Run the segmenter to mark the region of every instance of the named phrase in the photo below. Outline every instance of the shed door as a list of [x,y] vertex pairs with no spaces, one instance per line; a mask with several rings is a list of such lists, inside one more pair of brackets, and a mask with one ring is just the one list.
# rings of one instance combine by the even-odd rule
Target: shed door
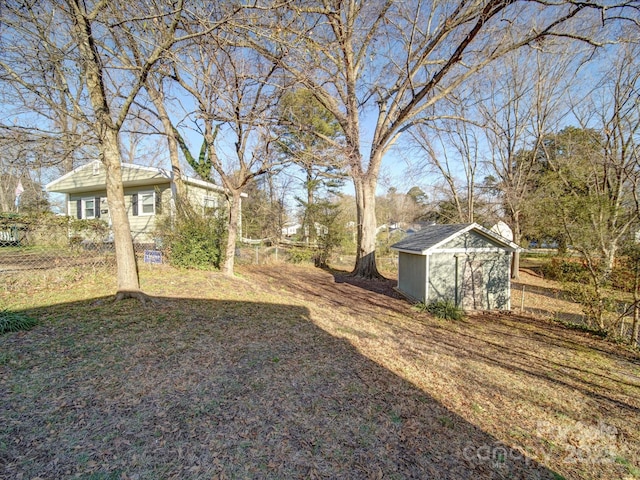
[[462,299],[462,308],[468,310],[481,309],[483,305],[484,288],[483,281],[483,262],[475,261],[468,259],[465,262],[464,266],[461,297]]

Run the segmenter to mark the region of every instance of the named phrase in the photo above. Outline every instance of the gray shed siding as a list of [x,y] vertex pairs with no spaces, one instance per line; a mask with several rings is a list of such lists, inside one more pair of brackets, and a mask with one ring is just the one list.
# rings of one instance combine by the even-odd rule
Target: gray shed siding
[[[467,309],[505,310],[510,308],[510,257],[508,253],[500,252],[496,253],[433,253],[430,258],[428,299],[426,303],[441,300],[450,300]],[[474,271],[477,276],[474,285]]]
[[425,303],[442,300],[449,300],[454,301],[457,299],[455,290],[456,266],[456,260],[454,254],[438,253],[430,255],[430,260],[428,298]]
[[426,272],[426,257],[422,255],[410,254],[411,253],[399,252],[399,266],[398,289],[408,296],[418,301],[425,301]]
[[466,310],[510,310],[510,270],[511,254],[517,246],[474,224],[459,224],[433,227],[399,242],[395,246],[399,251],[398,289],[409,297],[427,303],[444,300],[449,300]]
[[490,248],[500,248],[500,247],[485,237],[473,231],[469,231],[454,238],[448,242],[442,245],[438,248],[439,250],[446,249],[467,249]]

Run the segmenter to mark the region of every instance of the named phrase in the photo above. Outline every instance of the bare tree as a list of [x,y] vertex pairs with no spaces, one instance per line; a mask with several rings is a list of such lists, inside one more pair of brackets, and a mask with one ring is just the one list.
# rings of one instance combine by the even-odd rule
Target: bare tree
[[577,37],[581,35],[571,27],[578,25],[583,33],[586,24],[626,13],[611,5],[602,10],[596,3],[566,2],[560,3],[492,0],[466,1],[398,1],[368,2],[353,0],[338,2],[326,0],[322,2],[286,2],[282,8],[271,5],[256,7],[251,21],[237,26],[251,46],[286,69],[295,80],[315,94],[317,99],[336,117],[344,133],[350,172],[355,187],[358,218],[358,245],[354,275],[379,278],[375,258],[375,192],[382,159],[399,137],[424,111],[437,104],[453,90],[492,61],[524,45],[536,43],[551,35]]
[[280,91],[277,75],[278,69],[276,64],[258,57],[255,52],[248,49],[234,46],[222,39],[209,37],[193,44],[190,48],[182,51],[174,72],[175,78],[196,107],[190,118],[193,128],[202,136],[203,144],[199,157],[190,153],[186,140],[180,134],[179,141],[185,155],[200,177],[206,180],[220,179],[227,195],[228,209],[227,240],[223,270],[228,275],[233,275],[235,250],[241,209],[241,196],[248,183],[255,178],[264,174],[274,167],[277,157],[270,152],[272,139],[269,129],[275,118],[275,108]]
[[[544,47],[526,48],[510,54],[500,60],[493,74],[488,74],[476,89],[476,96],[481,98],[478,104],[478,121],[484,126],[483,130],[488,148],[486,165],[488,174],[495,180],[490,186],[496,190],[502,209],[502,217],[513,232],[515,244],[522,241],[525,205],[540,175],[541,142],[546,132],[553,128],[568,112],[569,106],[566,101],[570,87],[575,84],[575,76],[584,57],[577,54],[581,46],[576,44],[568,50],[565,44],[547,42]],[[519,252],[514,252],[511,273],[512,278],[517,279],[519,274]]]
[[[640,105],[638,101],[638,93],[640,89],[640,70],[638,66],[638,55],[640,51],[640,38],[636,35],[632,40],[612,47],[607,53],[610,62],[601,73],[601,80],[585,97],[574,103],[573,114],[579,125],[574,132],[565,130],[546,144],[546,158],[551,168],[561,182],[566,196],[582,201],[577,203],[584,206],[584,216],[588,221],[584,227],[590,234],[582,235],[582,226],[575,230],[568,225],[566,229],[575,248],[582,249],[586,255],[596,250],[603,261],[602,275],[608,280],[621,241],[626,236],[631,225],[637,222],[636,216],[638,175],[638,146],[640,142]],[[563,138],[568,145],[557,145]]]
[[448,102],[444,102],[448,108],[448,115],[441,110],[440,119],[433,119],[424,123],[418,123],[410,132],[411,143],[418,148],[418,157],[422,160],[416,171],[421,173],[432,172],[442,178],[447,195],[455,208],[456,216],[449,221],[464,223],[475,222],[476,196],[476,182],[481,153],[479,144],[480,130],[474,122],[473,116],[476,110],[462,98],[468,96],[472,104],[478,101],[473,95],[463,91],[451,96]]
[[[10,55],[3,55],[0,64],[3,81],[21,95],[43,106],[37,113],[45,112],[61,124],[67,124],[68,120],[85,124],[93,138],[106,172],[108,205],[113,228],[117,267],[118,292],[116,298],[135,297],[143,300],[147,298],[140,290],[134,251],[124,199],[122,179],[119,135],[131,107],[154,65],[176,42],[195,35],[191,33],[181,37],[177,34],[183,12],[183,0],[175,2],[109,2],[105,1],[85,2],[78,0],[30,2],[16,0],[5,3],[2,11],[5,40],[11,39],[17,47]],[[42,89],[43,72],[56,71],[56,81],[50,83],[48,89]],[[137,39],[137,50],[125,48],[132,38]],[[51,130],[55,130],[55,122],[49,122]]]

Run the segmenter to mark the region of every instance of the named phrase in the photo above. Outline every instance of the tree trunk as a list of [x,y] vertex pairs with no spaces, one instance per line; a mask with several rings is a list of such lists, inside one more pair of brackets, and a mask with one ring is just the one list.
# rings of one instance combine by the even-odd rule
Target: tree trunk
[[174,200],[177,204],[183,199],[185,194],[179,158],[178,144],[172,123],[164,103],[164,95],[161,89],[162,85],[161,81],[158,82],[158,89],[153,79],[149,79],[147,85],[147,90],[152,101],[157,111],[158,116],[161,121],[167,140],[170,160],[173,174],[172,193]]
[[117,269],[117,298],[133,297],[143,299],[140,290],[137,267],[128,217],[124,201],[124,192],[122,180],[121,164],[116,131],[107,129],[101,141],[102,157],[106,172],[106,186],[110,217],[112,222]]
[[613,242],[608,245],[608,248],[602,248],[601,250],[603,255],[604,267],[602,273],[603,277],[606,282],[610,281],[612,273],[614,268],[616,255],[617,251],[617,245]]
[[375,199],[376,181],[376,177],[372,175],[366,176],[358,176],[354,175],[353,177],[356,194],[357,226],[357,242],[356,263],[352,275],[359,277],[371,279],[379,279],[384,278],[378,271],[375,258],[376,234]]
[[640,262],[636,257],[635,263],[634,290],[633,322],[630,343],[631,345],[636,346],[640,340],[639,338],[640,330]]
[[228,231],[225,253],[225,258],[223,266],[223,272],[225,275],[232,276],[234,275],[234,266],[236,242],[237,238],[241,204],[241,192],[238,190],[231,191],[229,200]]
[[306,245],[312,244],[312,245],[316,244],[317,238],[315,227],[315,216],[314,193],[315,188],[313,181],[312,169],[308,168],[306,172],[307,174],[307,202],[305,216],[305,222],[307,231],[304,232]]
[[122,182],[121,159],[118,140],[119,128],[118,124],[113,122],[103,80],[102,62],[97,50],[88,18],[85,14],[84,5],[77,0],[70,3],[72,18],[75,22],[74,33],[79,39],[78,44],[85,69],[85,81],[90,100],[95,116],[93,127],[99,141],[99,149],[106,172],[106,182],[107,198],[114,237],[117,271],[117,291],[116,300],[127,298],[136,298],[145,304],[150,298],[140,291],[138,274],[129,221],[124,202],[124,190]]
[[[517,249],[514,253],[513,251],[511,266],[511,279],[515,280],[519,280],[520,257],[520,253]],[[520,245],[520,241],[522,240],[521,229],[517,213],[514,217],[514,222],[512,226],[513,237],[513,241],[516,245]]]

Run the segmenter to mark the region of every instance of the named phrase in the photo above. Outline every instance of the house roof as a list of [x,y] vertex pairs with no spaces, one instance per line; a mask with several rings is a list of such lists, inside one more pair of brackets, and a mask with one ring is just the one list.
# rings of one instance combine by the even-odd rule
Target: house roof
[[390,247],[392,249],[405,252],[426,255],[435,251],[456,237],[470,231],[473,231],[493,242],[503,249],[511,251],[520,250],[519,246],[509,240],[487,229],[476,223],[469,223],[467,224],[433,225],[426,226],[421,230],[408,236]]
[[[104,167],[99,159],[79,167],[45,185],[45,189],[50,192],[67,193],[79,193],[104,188],[106,181]],[[123,186],[131,187],[171,183],[173,179],[173,172],[159,167],[150,167],[127,163],[122,163]],[[218,191],[223,192],[224,188],[218,185],[191,177],[183,176],[183,181],[187,184]]]

